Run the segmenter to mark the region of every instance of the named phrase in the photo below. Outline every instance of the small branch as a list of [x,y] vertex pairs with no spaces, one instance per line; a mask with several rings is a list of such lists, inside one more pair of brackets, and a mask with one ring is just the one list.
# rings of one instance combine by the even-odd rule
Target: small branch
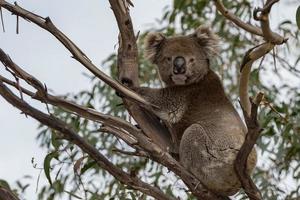
[[269,21],[269,14],[273,5],[278,2],[280,1],[278,0],[267,0],[267,1],[264,7],[262,8],[258,8],[254,9],[253,14],[253,16],[255,20],[260,21],[261,25],[261,29],[263,34],[264,39],[268,42],[279,45],[285,43],[288,39],[283,37],[280,35],[272,31],[271,32]]
[[88,154],[93,160],[95,160],[100,167],[107,171],[122,183],[131,186],[131,187],[157,199],[166,200],[174,200],[173,198],[169,197],[162,192],[159,188],[152,186],[146,183],[135,177],[130,176],[130,175],[117,167],[113,164],[107,159],[94,147],[88,143],[73,130],[67,124],[60,120],[52,116],[46,114],[34,108],[21,99],[15,95],[6,87],[2,81],[0,81],[0,95],[7,101],[12,105],[13,105],[23,112],[37,120],[41,123],[45,125],[62,133],[65,139],[81,148],[84,152]]
[[3,32],[5,32],[5,28],[3,16],[2,9],[0,6],[0,15],[2,27]]
[[258,27],[252,25],[244,22],[239,18],[229,11],[225,7],[221,0],[214,0],[214,3],[217,9],[223,16],[231,21],[239,27],[250,33],[260,36],[263,36],[262,30]]
[[55,37],[69,50],[73,57],[75,59],[79,62],[97,77],[116,90],[123,95],[132,100],[133,100],[143,106],[152,106],[147,101],[137,94],[111,78],[104,73],[96,67],[84,53],[65,35],[53,24],[49,17],[44,18],[33,13],[20,7],[21,6],[11,4],[3,0],[0,0],[0,7],[4,8],[14,14],[23,18],[28,21],[32,22],[45,30],[49,32]]
[[113,152],[117,152],[121,154],[129,155],[130,156],[145,157],[149,157],[149,156],[146,152],[140,151],[131,152],[122,150],[117,148],[112,149]]
[[249,87],[249,77],[251,72],[251,68],[253,63],[260,58],[264,56],[273,49],[274,45],[270,43],[264,43],[262,44],[257,46],[253,48],[246,52],[246,54],[243,59],[240,70],[241,70],[240,83],[239,90],[240,102],[243,109],[248,115],[249,117],[251,114],[251,103],[249,100],[248,85]]
[[98,131],[109,133],[117,137],[118,138],[122,139],[124,141],[130,146],[134,148],[136,148],[133,146],[138,145],[138,142],[136,138],[135,138],[131,135],[117,128],[113,127],[102,126]]
[[234,167],[238,177],[246,193],[250,199],[251,200],[262,200],[262,196],[261,196],[260,192],[252,180],[249,174],[247,169],[247,165],[248,157],[252,150],[261,132],[261,129],[258,123],[257,118],[257,113],[258,107],[263,98],[263,93],[259,93],[255,99],[251,106],[251,114],[249,117],[248,113],[243,110],[244,112],[244,116],[246,123],[248,131],[244,142],[236,158]]

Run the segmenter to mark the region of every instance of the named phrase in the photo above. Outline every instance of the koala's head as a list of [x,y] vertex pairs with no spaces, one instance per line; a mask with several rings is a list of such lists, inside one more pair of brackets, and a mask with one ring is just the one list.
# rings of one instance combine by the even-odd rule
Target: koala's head
[[202,79],[207,74],[209,67],[209,60],[218,53],[218,37],[206,26],[201,26],[192,34],[185,36],[179,36],[167,38],[162,33],[149,33],[146,38],[145,44],[146,50],[145,52],[146,56],[150,61],[158,66],[159,74],[161,78],[167,86],[176,85],[182,85],[194,83]]

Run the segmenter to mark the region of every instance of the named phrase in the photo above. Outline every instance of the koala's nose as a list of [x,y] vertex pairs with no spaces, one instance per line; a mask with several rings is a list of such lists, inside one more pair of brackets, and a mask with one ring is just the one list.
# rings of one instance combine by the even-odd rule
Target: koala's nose
[[186,71],[186,65],[185,65],[186,63],[184,58],[180,56],[179,56],[175,58],[173,62],[173,70],[174,74],[184,74]]

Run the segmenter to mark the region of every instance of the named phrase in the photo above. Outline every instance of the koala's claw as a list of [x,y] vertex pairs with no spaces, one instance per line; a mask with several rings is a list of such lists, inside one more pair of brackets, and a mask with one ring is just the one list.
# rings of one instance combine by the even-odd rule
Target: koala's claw
[[122,78],[121,81],[122,84],[127,86],[128,87],[132,87],[133,85],[133,81],[131,79],[127,78]]
[[118,91],[115,91],[115,93],[118,97],[123,98],[125,97],[123,94]]

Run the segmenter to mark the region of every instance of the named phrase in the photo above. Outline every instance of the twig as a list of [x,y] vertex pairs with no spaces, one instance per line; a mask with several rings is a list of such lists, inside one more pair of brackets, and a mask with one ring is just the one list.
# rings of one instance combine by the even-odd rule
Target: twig
[[145,157],[149,157],[150,156],[146,153],[142,151],[138,151],[132,152],[127,151],[116,148],[111,149],[113,150],[111,151],[116,152],[123,154],[131,156]]
[[288,123],[289,122],[287,117],[282,115],[278,110],[277,111],[275,107],[274,109],[274,107],[271,102],[270,102],[265,98],[264,98],[261,103],[263,104],[261,105],[264,105],[270,108],[273,112],[279,116],[279,118],[280,118],[286,123]]
[[258,27],[252,25],[244,22],[239,18],[225,8],[225,7],[221,0],[214,0],[215,5],[218,11],[225,17],[231,21],[239,27],[251,33],[259,36],[263,36],[262,30]]
[[278,2],[280,1],[278,0],[267,0],[267,1],[263,8],[255,8],[253,12],[253,16],[255,20],[260,21],[262,31],[264,39],[268,42],[279,45],[285,43],[288,39],[283,37],[280,35],[272,31],[271,32],[269,21],[269,14],[273,5]]
[[3,32],[5,32],[5,28],[3,16],[2,9],[0,6],[0,13],[2,28]]
[[118,138],[122,139],[124,141],[130,146],[134,148],[136,148],[133,146],[138,145],[138,142],[136,138],[135,138],[131,135],[125,132],[120,129],[113,127],[102,126],[98,131],[109,133],[117,137]]

